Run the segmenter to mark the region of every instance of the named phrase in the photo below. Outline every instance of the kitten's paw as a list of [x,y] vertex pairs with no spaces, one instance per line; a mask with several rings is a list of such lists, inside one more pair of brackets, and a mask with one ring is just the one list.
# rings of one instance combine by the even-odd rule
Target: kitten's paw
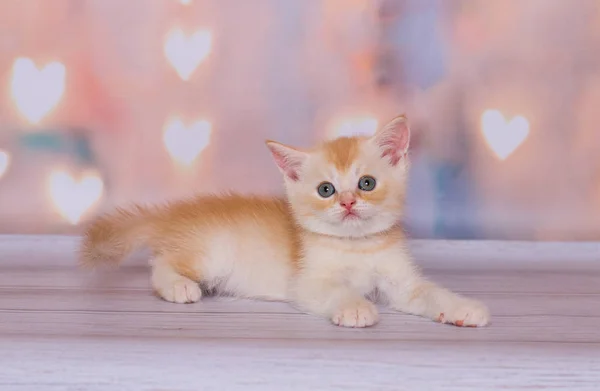
[[348,327],[358,327],[360,328],[374,325],[378,320],[378,311],[374,304],[366,300],[362,300],[344,305],[334,313],[331,319],[332,323],[339,326]]
[[490,321],[490,313],[487,307],[482,303],[478,301],[469,299],[460,299],[453,308],[448,311],[443,312],[438,315],[437,322],[451,324],[461,327],[480,327],[488,325]]
[[156,289],[157,293],[165,300],[171,302],[183,304],[186,303],[193,303],[197,302],[201,299],[202,293],[198,283],[186,278],[182,278],[174,281],[167,286],[161,287]]

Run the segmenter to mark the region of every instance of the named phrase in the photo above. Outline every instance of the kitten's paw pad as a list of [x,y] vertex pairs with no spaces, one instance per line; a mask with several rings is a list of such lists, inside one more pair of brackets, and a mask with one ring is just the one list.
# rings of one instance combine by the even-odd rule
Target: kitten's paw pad
[[360,328],[374,325],[378,320],[378,312],[376,307],[370,301],[363,301],[344,306],[334,313],[331,319],[332,323],[339,326],[348,327],[358,327]]
[[202,294],[200,287],[196,282],[186,279],[182,279],[174,282],[170,288],[162,289],[159,293],[162,298],[167,301],[181,304],[198,302],[201,298]]
[[487,307],[483,303],[472,300],[466,300],[460,303],[453,310],[438,314],[437,322],[451,324],[461,327],[482,327],[488,325],[490,321],[490,313]]

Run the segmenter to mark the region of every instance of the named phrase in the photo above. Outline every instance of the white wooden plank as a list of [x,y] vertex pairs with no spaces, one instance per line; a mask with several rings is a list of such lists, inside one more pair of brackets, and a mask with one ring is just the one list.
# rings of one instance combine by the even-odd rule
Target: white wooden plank
[[383,314],[381,321],[377,326],[365,329],[348,329],[333,326],[325,320],[298,313],[208,313],[193,312],[182,313],[71,311],[27,311],[0,310],[0,335],[57,336],[153,337],[170,338],[214,338],[233,339],[242,338],[265,339],[314,339],[333,340],[348,339],[410,341],[457,341],[471,342],[475,341],[500,342],[571,342],[600,343],[598,328],[600,318],[583,316],[576,317],[549,315],[521,316],[496,316],[491,327],[472,329],[438,324],[425,319],[403,314]]
[[[478,270],[443,270],[435,269],[424,269],[424,274],[429,278],[455,291],[469,294],[490,293],[538,294],[542,293],[581,294],[600,294],[600,274],[593,271],[585,272],[572,272],[520,271],[490,270],[486,271]],[[33,267],[24,268],[12,267],[0,267],[0,287],[39,289],[55,288],[111,290],[120,289],[136,289],[149,290],[149,267],[125,267],[110,272],[100,271],[91,273],[71,267]]]
[[426,275],[452,289],[484,300],[492,308],[493,325],[482,329],[462,329],[384,310],[380,324],[370,329],[352,330],[331,326],[327,321],[299,313],[286,304],[212,298],[193,305],[177,305],[163,302],[151,295],[143,256],[129,261],[123,269],[112,272],[89,274],[75,268],[76,237],[0,236],[0,390],[195,390],[199,389],[316,390],[416,390],[442,389],[455,390],[538,389],[593,390],[600,382],[600,255],[598,243],[551,243],[412,241],[411,246]]
[[492,351],[485,345],[475,344],[464,346],[440,342],[436,343],[336,341],[307,341],[294,345],[286,340],[263,342],[244,340],[229,341],[185,340],[144,340],[140,339],[94,340],[67,339],[51,340],[21,340],[0,340],[3,349],[0,358],[0,387],[3,391],[48,390],[120,390],[167,390],[171,391],[206,390],[254,390],[258,391],[305,390],[383,391],[422,390],[472,391],[541,389],[590,391],[597,390],[600,379],[600,356],[597,348],[578,344],[498,344]]
[[[206,297],[197,303],[180,305],[166,302],[153,295],[150,290],[86,290],[44,289],[0,288],[0,310],[53,311],[98,311],[176,313],[281,313],[298,313],[293,307],[285,303],[275,303],[227,298]],[[581,294],[577,295],[563,294],[552,295],[544,294],[519,295],[508,293],[497,294],[479,293],[472,296],[485,302],[490,308],[494,316],[579,316],[600,317],[600,294]],[[384,306],[380,306],[381,313],[395,313]]]

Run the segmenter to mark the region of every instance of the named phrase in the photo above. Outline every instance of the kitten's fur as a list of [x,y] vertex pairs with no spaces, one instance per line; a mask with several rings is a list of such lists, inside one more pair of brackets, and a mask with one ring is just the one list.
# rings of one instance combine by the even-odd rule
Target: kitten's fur
[[[186,303],[199,301],[202,294],[199,286],[240,297],[291,302],[303,311],[328,318],[338,326],[363,327],[375,324],[378,319],[377,307],[367,298],[376,290],[382,294],[391,307],[397,310],[460,326],[483,326],[489,323],[489,312],[482,303],[457,295],[422,278],[410,259],[402,230],[398,223],[402,215],[408,167],[409,128],[404,117],[397,117],[371,137],[341,138],[326,142],[311,150],[303,151],[270,141],[266,143],[284,177],[287,199],[236,196],[203,196],[158,207],[137,206],[102,216],[87,230],[81,249],[81,261],[88,266],[103,262],[117,263],[136,247],[145,245],[153,249],[152,284],[157,294],[169,302]],[[363,175],[370,175],[378,181],[372,191],[360,190],[357,185]],[[321,197],[316,189],[324,181],[332,183],[337,191],[328,198]],[[351,208],[359,217],[345,218],[345,209],[340,203],[356,202]]]

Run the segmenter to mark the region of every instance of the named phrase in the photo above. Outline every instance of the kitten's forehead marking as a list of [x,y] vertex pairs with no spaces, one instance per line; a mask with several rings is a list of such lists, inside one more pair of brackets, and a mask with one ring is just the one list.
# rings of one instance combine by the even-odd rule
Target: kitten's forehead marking
[[326,160],[333,165],[339,173],[347,172],[359,156],[360,148],[360,139],[355,137],[344,137],[335,139],[323,144],[323,149]]

